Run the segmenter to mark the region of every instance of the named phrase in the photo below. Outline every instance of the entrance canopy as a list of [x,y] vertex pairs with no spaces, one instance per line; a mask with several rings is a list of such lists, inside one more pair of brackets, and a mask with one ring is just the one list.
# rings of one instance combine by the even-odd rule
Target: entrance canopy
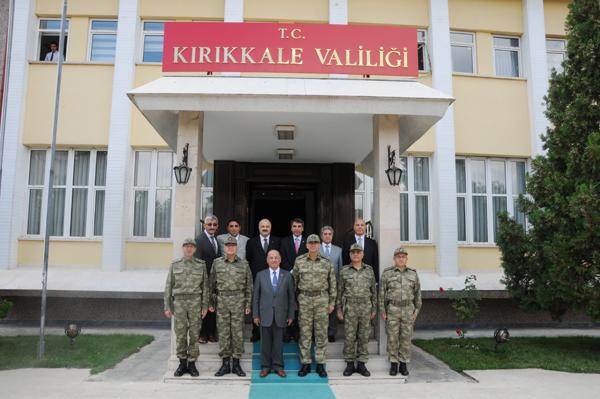
[[171,148],[175,149],[177,144],[178,116],[179,111],[204,111],[204,151],[208,159],[234,159],[242,161],[275,161],[275,149],[287,146],[284,141],[277,141],[274,130],[275,124],[294,125],[297,133],[294,142],[287,144],[297,152],[294,162],[361,162],[372,149],[372,115],[399,115],[399,149],[401,153],[419,138],[442,117],[453,98],[416,81],[339,79],[210,76],[200,77],[178,76],[161,78],[128,92],[128,96]]

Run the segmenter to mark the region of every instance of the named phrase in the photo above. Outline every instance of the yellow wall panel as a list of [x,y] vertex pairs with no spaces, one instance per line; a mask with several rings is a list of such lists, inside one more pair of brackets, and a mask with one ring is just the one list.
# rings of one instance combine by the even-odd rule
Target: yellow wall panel
[[[140,111],[133,105],[132,106],[131,139],[131,147],[167,147],[166,143],[144,117]],[[135,87],[139,87],[161,77],[161,65],[137,65],[135,73]]]
[[142,19],[174,19],[203,20],[224,20],[224,0],[155,0],[140,0],[140,15]]
[[485,271],[501,269],[501,262],[500,258],[501,254],[497,247],[458,247],[458,256],[459,268],[461,272],[478,271],[485,270]]
[[429,26],[428,7],[428,0],[372,0],[368,1],[360,0],[348,0],[348,23],[355,23],[389,24],[398,25],[425,27]]
[[283,21],[306,22],[320,22],[327,23],[329,20],[329,0],[305,0],[301,1],[287,0],[244,0],[244,19],[258,21]]
[[450,29],[455,30],[464,30],[519,34],[523,32],[522,15],[522,4],[520,0],[448,0]]
[[[435,272],[436,254],[436,249],[434,245],[428,246],[418,245],[412,246],[408,244],[403,246],[408,252],[408,266],[419,271]],[[380,259],[381,265],[379,269],[383,271],[386,268],[393,265],[393,257],[391,253],[388,259]]]
[[72,17],[70,21],[67,51],[67,56],[66,58],[67,62],[87,62],[87,48],[89,37],[89,19],[84,17]]
[[173,244],[169,242],[127,242],[125,256],[127,269],[144,268],[168,268],[173,260]]
[[[64,64],[63,71],[57,144],[64,146],[107,146],[110,115],[113,72],[113,67],[108,65],[74,65]],[[56,64],[41,63],[29,65],[29,77],[27,89],[25,121],[23,136],[23,145],[49,145],[51,141],[56,73]]]
[[[50,245],[49,266],[69,266],[92,267],[100,267],[102,255],[102,241],[66,241],[51,240]],[[42,240],[21,240],[18,244],[17,262],[19,266],[41,266],[43,263],[43,258],[44,244]]]
[[[406,150],[407,153],[433,153],[435,150],[435,126],[428,130],[425,134]],[[427,86],[431,87],[431,76],[428,72],[427,74],[422,74],[418,79],[419,82]]]
[[[67,12],[69,16],[81,15],[85,16],[108,17],[116,17],[118,14],[118,6],[119,0],[98,0],[94,1],[86,0],[69,0]],[[60,16],[62,9],[63,0],[36,0],[36,14],[42,16]]]
[[569,11],[568,8],[570,1],[562,0],[546,0],[544,3],[544,14],[545,30],[547,35],[556,36],[562,36],[566,35],[565,26],[565,22]]
[[454,110],[456,141],[456,153],[464,155],[477,155],[529,157],[531,153],[530,142],[527,85],[526,80],[460,76],[454,75],[453,80],[453,87],[455,99]]

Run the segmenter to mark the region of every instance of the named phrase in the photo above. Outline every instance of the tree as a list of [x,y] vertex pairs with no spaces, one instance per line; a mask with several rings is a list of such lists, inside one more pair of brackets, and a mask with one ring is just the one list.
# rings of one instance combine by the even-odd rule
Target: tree
[[532,161],[532,172],[526,183],[527,195],[519,199],[519,207],[526,215],[529,225],[527,231],[513,219],[503,216],[497,241],[501,251],[505,276],[503,281],[512,295],[525,307],[549,311],[553,318],[559,320],[568,310],[583,309],[595,320],[600,320],[600,6],[598,0],[577,0],[569,5],[570,11],[566,21],[567,35],[567,57],[563,65],[564,71],[560,73],[553,72],[548,93],[545,99],[547,106],[546,115],[551,124],[543,138],[545,153]]

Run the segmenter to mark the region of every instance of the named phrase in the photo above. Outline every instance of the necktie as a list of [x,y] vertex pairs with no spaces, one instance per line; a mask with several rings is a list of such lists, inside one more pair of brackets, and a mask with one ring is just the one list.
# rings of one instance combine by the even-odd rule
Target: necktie
[[51,54],[51,61],[53,61],[54,53],[53,51]]
[[326,246],[326,256],[328,256],[329,258],[330,254],[330,246],[328,243]]
[[267,238],[264,238],[263,247],[264,252],[266,253],[268,249],[268,242]]
[[358,243],[364,251],[363,239],[361,235],[359,238],[358,236]]
[[296,254],[298,253],[299,249],[299,247],[300,243],[299,238],[296,237],[294,240],[295,240],[294,247],[295,245],[295,250]]
[[215,249],[215,254],[218,253],[218,249],[215,241],[214,236],[210,236],[211,244],[212,244],[214,251]]
[[273,291],[275,292],[277,289],[278,281],[277,274],[274,270],[273,272],[272,283]]

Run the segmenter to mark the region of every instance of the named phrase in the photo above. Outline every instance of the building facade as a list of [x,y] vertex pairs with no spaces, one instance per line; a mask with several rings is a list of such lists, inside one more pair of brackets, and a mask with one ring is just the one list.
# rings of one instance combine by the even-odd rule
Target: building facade
[[[74,295],[89,298],[159,298],[168,264],[178,253],[183,236],[199,233],[202,216],[215,212],[220,218],[241,217],[244,230],[251,235],[259,215],[268,216],[269,204],[292,204],[315,232],[324,222],[334,223],[340,240],[356,215],[371,221],[380,247],[381,270],[391,263],[392,249],[400,244],[409,250],[410,264],[420,272],[423,288],[433,295],[440,288],[460,288],[466,274],[477,274],[479,288],[502,296],[500,254],[495,242],[498,212],[506,211],[527,226],[515,200],[523,192],[530,159],[542,152],[540,137],[548,123],[544,115],[543,97],[548,87],[549,69],[558,68],[565,55],[565,22],[568,0],[311,0],[301,1],[245,0],[174,1],[146,0],[69,1],[54,186],[55,209],[46,209],[56,69],[49,48],[59,37],[61,0],[29,0],[16,2],[6,106],[0,203],[0,294],[29,295],[38,290],[45,228],[51,230],[49,290],[59,297]],[[282,75],[228,72],[185,78],[163,76],[161,68],[164,21],[277,22],[417,26],[419,77],[411,80],[378,76]],[[332,201],[328,206],[321,191],[305,188],[322,180],[292,180],[287,173],[266,182],[245,174],[226,183],[249,183],[239,201],[223,186],[228,173],[241,173],[261,164],[276,169],[297,167],[293,175],[318,164],[333,164],[328,178],[350,190],[349,211],[336,218]],[[296,83],[347,94],[330,113],[321,113],[319,99],[304,107],[307,94],[292,92]],[[399,188],[388,186],[384,174],[387,144],[400,151],[399,161],[405,169]],[[195,174],[187,186],[176,185],[172,172],[186,143],[190,143],[190,160]],[[431,126],[411,137],[407,116],[430,116]],[[277,143],[276,126],[294,126],[297,136],[292,143]],[[288,213],[274,215],[277,231],[287,231]],[[166,99],[194,104],[206,97],[208,103],[199,108],[172,105]],[[421,104],[416,98],[429,102],[425,110],[404,111],[404,104]],[[366,111],[352,107],[370,107],[385,96],[388,106]],[[259,100],[244,102],[238,88],[248,89]],[[282,145],[295,151],[292,160],[278,157]],[[169,92],[167,82],[183,85],[178,92]],[[280,202],[292,195],[301,196],[303,202]],[[183,98],[183,94],[198,87],[197,97]],[[261,92],[256,83],[264,82],[271,91]],[[285,190],[274,189],[274,183],[289,183]],[[273,106],[273,100],[284,94],[287,100]],[[219,109],[214,99],[228,97]],[[372,102],[355,102],[372,95]]]

